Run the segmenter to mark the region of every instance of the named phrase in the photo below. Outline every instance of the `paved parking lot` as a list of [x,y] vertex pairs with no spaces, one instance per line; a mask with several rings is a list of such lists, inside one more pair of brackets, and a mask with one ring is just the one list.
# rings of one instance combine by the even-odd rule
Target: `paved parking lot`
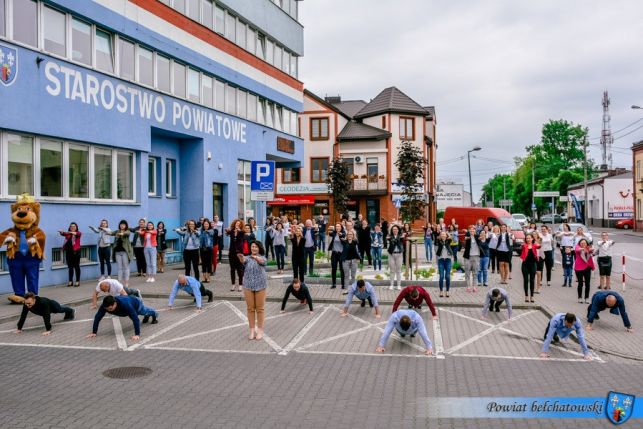
[[[188,300],[183,300],[172,310],[167,309],[165,299],[145,299],[146,304],[160,310],[159,323],[155,325],[142,324],[142,338],[132,342],[133,326],[129,318],[105,317],[102,321],[96,338],[89,339],[85,336],[91,332],[94,312],[87,304],[76,307],[76,321],[62,322],[62,315],[54,315],[53,333],[49,336],[42,336],[42,319],[32,314],[28,318],[22,334],[15,334],[15,321],[0,323],[0,346],[44,347],[64,349],[117,350],[128,352],[145,349],[208,353],[274,354],[281,356],[292,354],[310,354],[356,356],[394,356],[398,358],[441,359],[475,358],[492,359],[537,360],[547,319],[546,315],[538,309],[518,309],[511,320],[507,320],[507,312],[491,313],[486,320],[480,320],[480,309],[467,307],[438,307],[439,320],[433,321],[427,308],[420,310],[434,346],[434,356],[424,356],[424,346],[419,338],[403,338],[393,332],[384,354],[376,353],[375,349],[391,312],[391,306],[382,306],[383,318],[377,319],[369,306],[361,308],[357,300],[351,305],[349,317],[341,317],[339,304],[319,304],[311,315],[307,307],[291,299],[284,314],[279,313],[280,303],[268,302],[266,306],[265,336],[263,341],[251,341],[247,339],[247,323],[244,301],[222,300],[207,304],[199,314]],[[551,348],[551,360],[585,363],[575,342],[570,341]],[[595,354],[595,362],[605,362]]]

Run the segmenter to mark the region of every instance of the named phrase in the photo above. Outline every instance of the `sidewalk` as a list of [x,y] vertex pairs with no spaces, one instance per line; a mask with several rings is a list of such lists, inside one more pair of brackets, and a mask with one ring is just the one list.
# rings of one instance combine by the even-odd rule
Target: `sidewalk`
[[[630,334],[626,333],[620,317],[612,315],[607,311],[602,312],[600,321],[594,322],[594,330],[586,333],[588,344],[599,353],[606,353],[628,358],[643,360],[643,315],[637,311],[643,303],[643,287],[631,286],[623,293],[619,287],[613,288],[625,298],[629,317],[635,332]],[[510,294],[514,308],[539,308],[550,315],[561,312],[574,312],[585,324],[588,305],[577,303],[576,283],[570,288],[562,288],[562,271],[559,266],[552,274],[552,284],[549,288],[544,283],[540,294],[535,295],[536,304],[525,303],[519,259],[514,257],[513,278],[508,285],[503,286]],[[80,287],[69,287],[65,285],[42,288],[40,294],[65,304],[76,305],[88,305],[98,279],[83,280]],[[140,289],[145,297],[168,297],[172,283],[183,270],[183,265],[166,266],[166,272],[158,275],[155,283],[146,283],[143,277],[131,277],[129,286]],[[437,287],[430,287],[429,291],[435,305],[439,307],[460,306],[481,307],[489,288],[480,288],[477,293],[467,293],[464,287],[453,287],[449,298],[439,298]],[[220,264],[212,281],[203,285],[214,292],[215,299],[236,300],[243,300],[242,292],[230,292],[229,264]],[[340,288],[330,289],[329,285],[319,285],[308,283],[315,302],[342,303],[345,299]],[[287,286],[283,277],[271,272],[269,276],[268,301],[281,301]],[[5,295],[0,295],[0,320],[10,320],[17,319],[21,310],[21,306],[9,304]],[[380,285],[377,289],[379,301],[383,304],[392,304],[399,292]],[[597,291],[598,277],[597,272],[592,278],[591,294]],[[491,288],[499,283],[499,275],[491,275],[489,283]],[[179,294],[178,298],[187,298],[186,294]]]

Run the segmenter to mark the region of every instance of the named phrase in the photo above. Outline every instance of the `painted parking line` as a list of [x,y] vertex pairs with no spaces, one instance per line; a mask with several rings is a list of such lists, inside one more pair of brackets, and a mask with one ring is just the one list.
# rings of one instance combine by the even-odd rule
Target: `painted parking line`
[[279,354],[282,355],[286,355],[296,347],[299,342],[315,325],[324,315],[328,311],[330,307],[326,306],[323,310],[306,324],[297,334],[283,349]]
[[[223,301],[223,304],[230,308],[238,317],[248,323],[248,320],[241,310],[228,301]],[[264,332],[263,339],[269,346],[275,350],[278,354],[282,352],[282,348]]]
[[119,351],[120,350],[126,350],[127,348],[127,343],[124,336],[122,326],[120,322],[120,318],[118,317],[113,317],[112,319],[114,330],[115,335]]
[[174,347],[170,347],[149,345],[144,348],[150,350],[157,350],[180,351],[205,352],[212,353],[234,353],[245,354],[266,355],[270,355],[275,353],[273,352],[252,351],[246,350],[215,349],[188,348]]
[[112,351],[117,350],[117,347],[108,347],[86,346],[58,345],[46,344],[19,343],[10,343],[0,342],[0,346],[7,346],[28,347],[49,348],[68,349],[91,350],[107,350]]
[[[56,323],[52,323],[52,330],[54,327],[77,323],[85,322],[89,321],[93,321],[93,318],[89,319],[79,319],[67,321],[63,321]],[[44,324],[38,325],[27,327],[23,327],[22,330],[25,331],[45,328]],[[0,330],[0,334],[11,333],[15,332],[17,328],[5,330]]]
[[[522,360],[541,361],[573,362],[577,363],[580,362],[593,362],[594,360],[577,359],[569,358],[548,358],[544,359],[539,357],[510,356],[500,355],[490,355],[468,354],[462,354],[456,353],[451,356],[460,357],[489,358],[496,359]],[[595,361],[603,363],[603,361]]]
[[[432,324],[434,336],[435,354],[436,358],[441,359],[445,359],[443,341],[440,323],[439,318],[432,321]],[[439,309],[436,309],[437,314],[439,315]]]
[[360,352],[346,352],[320,351],[306,350],[297,351],[297,353],[307,354],[320,354],[333,355],[352,356],[375,357],[389,357],[420,358],[434,358],[439,359],[439,357],[434,355],[416,354],[404,354],[380,353],[372,352],[374,353]]
[[214,308],[221,304],[221,302],[218,302],[213,305],[206,307],[200,312],[196,312],[196,311],[182,319],[168,326],[149,336],[127,348],[127,351],[133,351],[160,336],[188,321],[204,313],[210,309]]

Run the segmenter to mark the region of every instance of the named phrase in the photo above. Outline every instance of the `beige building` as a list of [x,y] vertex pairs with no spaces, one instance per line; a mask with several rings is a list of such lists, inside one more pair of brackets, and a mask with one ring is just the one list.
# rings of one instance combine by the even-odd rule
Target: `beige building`
[[372,224],[383,218],[392,219],[399,217],[395,202],[401,199],[401,189],[397,183],[399,174],[395,165],[401,141],[410,140],[421,150],[428,162],[426,177],[423,190],[430,202],[426,212],[429,219],[435,219],[435,140],[436,130],[435,111],[433,107],[422,107],[394,86],[384,90],[368,103],[361,100],[342,101],[340,97],[330,97],[322,98],[305,89],[304,96],[304,110],[299,117],[299,134],[304,140],[304,162],[302,168],[278,170],[277,198],[269,204],[273,209],[273,214],[283,213],[304,219],[321,214],[328,215],[333,213],[332,198],[328,193],[325,183],[328,166],[334,157],[341,156],[348,165],[352,184],[348,210],[354,216],[361,214]]
[[633,145],[632,149],[633,155],[633,180],[632,187],[634,194],[634,229],[637,231],[643,231],[643,140]]

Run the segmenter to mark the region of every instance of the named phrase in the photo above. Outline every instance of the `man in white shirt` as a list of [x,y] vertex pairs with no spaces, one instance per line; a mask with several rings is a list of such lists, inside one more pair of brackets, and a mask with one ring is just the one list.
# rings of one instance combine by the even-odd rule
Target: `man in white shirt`
[[214,215],[212,225],[218,232],[218,242],[214,244],[218,244],[218,258],[219,262],[222,258],[222,254],[224,245],[224,226],[222,220],[221,222],[218,215]]
[[100,293],[102,293],[116,297],[117,296],[129,296],[127,295],[135,296],[142,299],[141,292],[137,289],[124,287],[118,280],[114,279],[106,279],[99,282],[93,292],[92,299],[92,303],[91,308],[96,310],[97,306],[97,300]]

